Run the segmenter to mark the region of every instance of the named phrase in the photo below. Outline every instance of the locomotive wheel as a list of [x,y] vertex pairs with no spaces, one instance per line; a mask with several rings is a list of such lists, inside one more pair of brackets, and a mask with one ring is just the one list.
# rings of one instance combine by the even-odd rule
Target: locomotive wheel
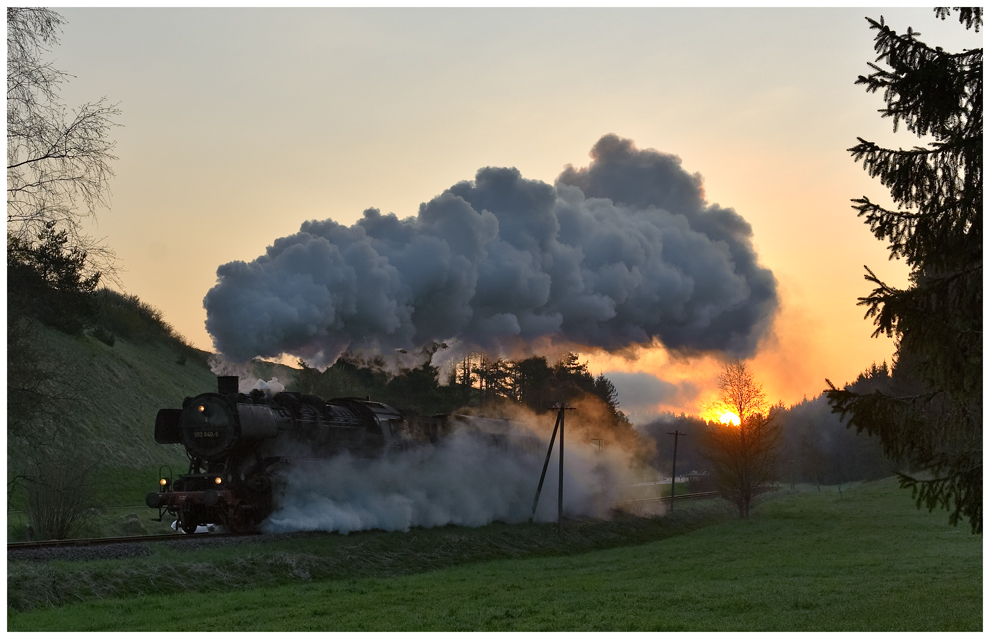
[[180,510],[178,520],[178,525],[185,534],[194,534],[198,527],[198,521],[190,507],[189,509],[188,504]]
[[179,521],[179,526],[185,534],[194,534],[198,528],[198,524],[196,520],[189,516],[180,516]]
[[241,506],[237,506],[229,514],[227,518],[227,525],[231,531],[240,534],[251,532],[254,530],[256,523],[254,519],[252,511]]
[[271,488],[271,481],[269,477],[262,474],[251,478],[246,484],[248,489],[253,493],[264,494],[270,492]]

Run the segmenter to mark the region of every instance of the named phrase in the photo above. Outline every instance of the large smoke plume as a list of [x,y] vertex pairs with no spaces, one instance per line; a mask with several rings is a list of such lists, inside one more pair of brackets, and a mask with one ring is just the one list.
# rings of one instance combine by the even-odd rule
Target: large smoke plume
[[275,240],[263,255],[250,262],[236,261],[218,267],[218,284],[206,294],[207,327],[219,352],[236,361],[291,353],[316,366],[330,366],[343,351],[372,355],[415,350],[438,341],[502,356],[533,352],[535,345],[616,350],[657,340],[672,351],[718,351],[741,357],[752,355],[778,304],[773,273],[758,265],[750,225],[735,211],[706,203],[700,175],[686,173],[677,157],[652,150],[637,150],[631,141],[607,134],[594,145],[588,168],[567,167],[553,185],[523,178],[517,169],[487,167],[421,205],[417,216],[404,219],[369,208],[355,225],[347,227],[330,220],[305,222],[298,233]]

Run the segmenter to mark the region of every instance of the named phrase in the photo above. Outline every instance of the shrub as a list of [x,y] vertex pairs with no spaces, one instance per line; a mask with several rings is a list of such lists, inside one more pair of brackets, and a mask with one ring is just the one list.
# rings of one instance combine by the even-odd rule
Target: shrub
[[102,326],[96,326],[91,332],[92,337],[109,346],[113,347],[115,340],[114,334]]
[[96,466],[93,461],[71,452],[55,450],[39,451],[26,478],[27,508],[30,526],[35,539],[67,539],[82,524],[92,511],[95,501],[94,471]]

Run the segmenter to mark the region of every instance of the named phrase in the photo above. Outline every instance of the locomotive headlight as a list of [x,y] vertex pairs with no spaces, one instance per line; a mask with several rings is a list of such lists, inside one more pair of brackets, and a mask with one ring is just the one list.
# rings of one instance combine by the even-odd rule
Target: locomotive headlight
[[214,480],[216,484],[219,485],[222,483],[222,478],[218,476]]
[[168,484],[168,480],[164,478],[161,478],[160,481],[160,485],[165,486]]
[[202,413],[205,412],[205,406],[201,404],[197,407],[198,411]]

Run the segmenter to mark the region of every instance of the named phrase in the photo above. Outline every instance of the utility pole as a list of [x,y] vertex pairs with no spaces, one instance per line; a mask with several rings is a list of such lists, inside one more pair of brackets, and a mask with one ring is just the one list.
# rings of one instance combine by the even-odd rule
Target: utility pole
[[564,426],[566,406],[562,403],[560,407],[559,415],[560,429],[559,456],[559,472],[558,495],[558,529],[562,531],[562,524],[563,520],[562,515],[563,484],[564,476]]
[[547,454],[534,500],[530,521],[532,523],[536,512],[546,473],[552,453],[553,446],[559,427],[560,435],[559,464],[558,505],[558,526],[562,529],[563,472],[564,464],[564,419],[565,411],[575,409],[560,403],[556,422],[548,448]]
[[680,433],[676,428],[674,432],[667,433],[674,436],[675,438],[672,469],[671,490],[671,513],[674,508],[674,496],[676,484],[676,460],[678,437],[686,435],[686,433]]

